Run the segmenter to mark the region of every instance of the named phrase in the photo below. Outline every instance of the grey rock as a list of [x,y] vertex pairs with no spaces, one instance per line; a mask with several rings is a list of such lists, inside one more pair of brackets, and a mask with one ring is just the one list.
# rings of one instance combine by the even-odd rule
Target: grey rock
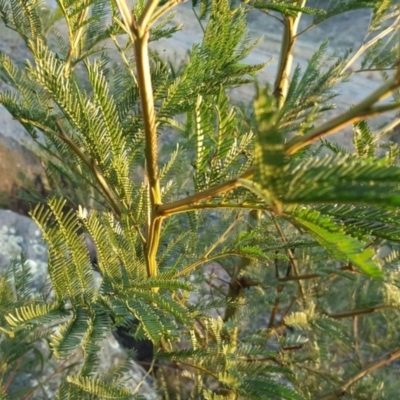
[[39,289],[44,282],[47,275],[47,250],[42,240],[40,231],[34,221],[29,218],[8,210],[0,210],[0,273],[4,272],[10,265],[13,260],[19,258],[23,252],[30,266],[32,273],[35,277],[34,286]]

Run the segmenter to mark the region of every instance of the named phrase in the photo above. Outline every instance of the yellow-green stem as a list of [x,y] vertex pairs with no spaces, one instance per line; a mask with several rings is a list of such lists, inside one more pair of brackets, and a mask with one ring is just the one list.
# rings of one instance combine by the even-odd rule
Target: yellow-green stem
[[161,198],[158,174],[158,149],[156,123],[153,94],[150,72],[150,65],[148,51],[148,41],[149,33],[147,30],[142,37],[138,38],[134,41],[134,45],[138,84],[139,86],[141,109],[145,133],[146,145],[145,149],[147,176],[150,187],[150,197],[153,204],[160,204]]
[[154,13],[158,6],[159,0],[148,0],[142,13],[138,21],[137,21],[126,0],[115,0],[120,12],[126,28],[133,43],[136,64],[137,82],[139,90],[141,110],[145,136],[145,156],[146,180],[148,184],[149,198],[148,215],[147,238],[145,248],[145,252],[147,268],[147,273],[149,277],[157,275],[158,271],[157,261],[156,257],[160,239],[162,222],[162,217],[157,212],[157,208],[161,203],[161,192],[159,179],[158,160],[158,145],[156,125],[156,116],[154,104],[153,91],[150,71],[151,71],[149,58],[148,45],[151,21]]
[[[78,47],[84,31],[84,29],[82,25],[87,17],[89,11],[89,7],[86,7],[81,13],[79,19],[79,23],[80,27],[76,33],[74,37],[70,30],[70,49],[67,56],[65,67],[65,71],[64,75],[67,77],[71,74],[73,58],[76,56]],[[68,28],[72,25],[68,24]]]
[[159,180],[158,161],[158,149],[156,123],[153,94],[150,72],[150,65],[148,51],[148,45],[149,31],[145,30],[142,37],[137,37],[134,42],[134,46],[137,74],[137,80],[139,86],[141,109],[145,133],[146,144],[145,147],[146,169],[148,184],[150,202],[149,206],[150,222],[148,229],[148,238],[146,246],[146,259],[148,276],[153,276],[157,275],[158,271],[156,256],[158,248],[161,232],[162,218],[156,214],[156,207],[161,204],[161,193]]
[[251,168],[239,177],[227,181],[200,192],[194,194],[173,202],[161,205],[157,207],[157,214],[164,217],[178,213],[183,212],[187,210],[188,206],[196,204],[201,202],[210,198],[214,198],[241,186],[240,179],[246,179],[251,178],[253,174],[253,170]]
[[[283,21],[284,25],[284,31],[281,46],[280,57],[277,74],[274,86],[274,94],[277,100],[278,109],[282,108],[286,99],[289,87],[290,79],[290,75],[293,63],[293,55],[292,53],[296,38],[297,31],[301,16],[300,12],[294,17],[284,17]],[[307,0],[299,0],[296,5],[303,7]]]

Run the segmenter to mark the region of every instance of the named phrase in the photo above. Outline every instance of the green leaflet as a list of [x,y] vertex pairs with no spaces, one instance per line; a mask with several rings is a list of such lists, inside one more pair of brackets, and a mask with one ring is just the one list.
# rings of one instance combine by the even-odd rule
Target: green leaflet
[[36,303],[30,304],[20,307],[5,315],[5,318],[9,325],[10,325],[14,328],[19,328],[23,325],[34,325],[39,326],[48,323],[52,321],[56,318],[64,318],[68,316],[68,313],[61,309],[58,301],[53,303],[45,304]]
[[93,271],[91,267],[87,249],[81,237],[78,233],[80,225],[74,213],[70,212],[66,213],[63,210],[66,201],[52,199],[48,201],[49,208],[37,207],[32,214],[32,218],[36,221],[40,228],[45,239],[46,237],[49,247],[49,273],[53,283],[55,293],[58,300],[63,301],[67,299],[73,300],[80,304],[93,301],[95,295]]
[[284,384],[278,382],[271,379],[260,376],[249,376],[245,381],[239,391],[243,396],[251,396],[252,399],[258,400],[271,399],[275,399],[277,395],[280,399],[294,400],[305,400],[305,398]]
[[74,310],[74,313],[71,319],[63,324],[59,325],[58,330],[51,338],[51,343],[52,349],[56,357],[60,359],[66,358],[80,345],[84,338],[85,334],[89,328],[91,316],[86,307],[79,307]]
[[376,8],[383,0],[328,0],[326,7],[326,11],[322,13],[316,14],[313,22],[316,24],[320,23],[327,19],[346,12],[349,11],[366,8]]
[[325,15],[325,11],[321,9],[308,7],[302,7],[298,5],[294,4],[285,4],[279,0],[278,1],[274,0],[270,1],[260,0],[255,0],[251,2],[251,3],[254,8],[261,10],[265,12],[274,11],[278,12],[287,17],[295,17],[300,12],[304,14],[315,15],[313,16],[320,15]]
[[335,222],[332,218],[323,215],[317,211],[306,208],[300,209],[298,208],[288,214],[289,219],[294,223],[302,227],[322,245],[334,257],[343,262],[349,262],[355,265],[369,276],[378,278],[382,277],[382,272],[378,265],[372,260],[374,253],[372,249],[366,249],[366,243],[361,242],[351,236],[346,234],[342,226]]
[[228,97],[221,88],[218,95],[205,98],[199,96],[196,103],[196,109],[190,114],[191,136],[187,152],[193,153],[193,148],[196,148],[196,155],[192,165],[195,171],[193,175],[195,191],[201,191],[227,179],[236,177],[249,163],[249,156],[252,152],[253,132],[241,133],[245,128],[238,114],[238,108],[230,106]]
[[51,346],[56,357],[60,359],[65,359],[81,345],[85,361],[92,365],[86,365],[86,368],[96,368],[96,359],[95,355],[100,351],[99,343],[105,339],[111,327],[111,321],[107,312],[96,304],[90,307],[79,307],[74,309],[72,317],[66,322],[60,325],[58,331],[51,336]]
[[400,205],[400,187],[399,183],[400,173],[400,168],[396,166],[388,166],[386,160],[378,160],[371,158],[362,159],[356,158],[352,155],[335,155],[311,159],[298,163],[293,163],[287,167],[280,179],[279,183],[280,201],[284,203],[309,203],[349,203],[353,202],[367,204],[379,204],[395,206]]
[[287,95],[279,116],[279,127],[286,135],[290,133],[296,135],[300,135],[314,126],[316,121],[324,117],[324,113],[335,108],[333,100],[338,94],[336,88],[337,84],[345,79],[342,72],[347,60],[347,53],[340,57],[332,57],[328,51],[328,41],[324,41],[310,59],[304,71],[298,66],[294,69],[292,78],[291,78]]
[[[279,203],[286,204],[356,203],[376,205],[395,206],[400,205],[400,167],[388,165],[386,159],[377,160],[373,158],[359,159],[350,154],[342,155],[338,154],[312,158],[298,162],[293,162],[280,169],[277,164],[279,160],[270,159],[268,164],[262,169],[263,173],[255,174],[256,182],[241,181],[242,185],[252,191],[270,204],[272,199]],[[267,149],[263,152],[259,150],[260,154],[268,155]],[[274,164],[278,170],[274,168]]]
[[323,214],[332,217],[336,222],[341,224],[347,233],[362,240],[367,240],[372,236],[394,241],[400,241],[400,224],[399,211],[395,209],[372,206],[350,205],[345,204],[339,205],[329,205],[318,206],[317,210]]
[[7,400],[8,398],[8,397],[3,386],[0,386],[0,400]]
[[140,398],[131,393],[128,389],[114,386],[109,382],[101,380],[102,379],[92,377],[76,376],[68,376],[67,380],[69,383],[78,387],[84,392],[93,396],[96,396],[96,398],[113,399],[124,400],[130,400]]
[[376,156],[377,146],[376,142],[377,138],[373,134],[366,121],[362,121],[353,125],[353,131],[354,135],[353,140],[353,144],[356,150],[356,152],[360,157],[366,158],[370,157],[372,158]]
[[172,80],[172,76],[155,89],[155,97],[162,100],[158,113],[158,118],[164,121],[177,115],[194,109],[199,95],[203,97],[218,94],[222,88],[233,87],[241,84],[254,82],[254,73],[264,68],[268,63],[262,63],[253,65],[243,62],[258,42],[251,43],[246,29],[246,15],[241,7],[237,8],[233,15],[227,0],[211,3],[204,7],[211,12],[209,21],[205,28],[204,37],[201,44],[194,44],[190,52],[189,62],[183,67],[180,75]]

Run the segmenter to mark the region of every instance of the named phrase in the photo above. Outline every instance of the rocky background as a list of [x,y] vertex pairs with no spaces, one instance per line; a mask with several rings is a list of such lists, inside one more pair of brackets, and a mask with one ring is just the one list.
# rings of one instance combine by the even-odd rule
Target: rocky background
[[[29,203],[18,200],[18,192],[29,184],[39,191],[43,190],[43,167],[31,150],[32,142],[22,127],[0,105],[0,209],[0,249],[0,273],[9,265],[11,260],[23,251],[34,269],[38,288],[46,277],[46,249],[41,241],[40,234],[34,222],[26,216],[30,208]],[[330,50],[343,52],[349,47],[357,48],[363,42],[370,17],[368,10],[350,12],[329,20],[301,36],[294,51],[295,61],[304,68],[309,59],[324,39],[330,40]],[[252,63],[259,63],[272,59],[272,63],[258,76],[261,82],[273,82],[280,48],[281,26],[276,20],[258,12],[251,12],[248,16],[251,36],[255,38],[264,36],[260,44],[249,56],[248,61]],[[193,43],[201,41],[202,31],[188,3],[178,7],[174,22],[183,24],[183,29],[171,39],[160,41],[152,45],[153,49],[159,51],[164,57],[185,58]],[[368,73],[354,76],[349,83],[340,88],[340,95],[337,99],[338,112],[345,109],[361,100],[379,85],[380,81],[378,74]],[[0,22],[0,51],[11,55],[22,63],[28,56],[20,40]],[[115,338],[111,337],[105,344],[104,365],[111,366],[115,361],[124,357],[124,353]],[[251,103],[254,93],[253,85],[232,90],[232,98]],[[147,378],[141,386],[141,393],[150,399],[156,397],[151,381]],[[129,378],[133,386],[144,376],[144,371],[140,367],[132,370],[132,374]],[[335,140],[346,146],[351,146],[351,140],[345,130],[336,136]],[[300,27],[300,31],[306,28],[311,22],[310,18],[303,18]],[[7,88],[0,82],[0,91]],[[49,6],[54,6],[55,1],[49,1]],[[53,398],[49,387],[48,398]],[[41,378],[28,376],[28,380]],[[65,28],[60,24],[60,30]],[[22,173],[25,178],[21,179]]]

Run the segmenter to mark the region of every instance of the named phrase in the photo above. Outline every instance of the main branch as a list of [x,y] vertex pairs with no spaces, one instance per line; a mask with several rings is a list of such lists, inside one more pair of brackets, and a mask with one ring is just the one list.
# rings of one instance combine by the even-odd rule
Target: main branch
[[148,0],[139,21],[136,20],[135,16],[130,10],[126,0],[115,0],[118,6],[123,19],[133,41],[140,101],[145,137],[146,179],[148,183],[149,198],[150,202],[148,210],[147,240],[145,248],[148,277],[157,275],[158,269],[156,257],[161,233],[162,217],[156,214],[156,209],[161,203],[161,194],[159,178],[158,161],[158,145],[156,125],[156,114],[155,112],[148,47],[150,28],[150,21],[154,12],[158,6],[159,0]]
[[134,42],[134,46],[137,72],[137,79],[139,87],[141,107],[143,121],[145,133],[145,150],[146,168],[148,183],[149,196],[150,200],[149,211],[148,241],[146,247],[146,257],[148,272],[148,276],[156,276],[158,271],[156,256],[160,238],[161,231],[162,219],[156,215],[156,208],[161,202],[161,195],[158,166],[158,148],[155,113],[153,93],[150,71],[150,65],[148,53],[148,46],[149,30],[146,29],[141,37],[137,37]]
[[[289,86],[291,69],[293,64],[293,48],[295,43],[296,35],[301,16],[299,11],[295,17],[284,17],[283,20],[284,28],[278,68],[274,88],[274,95],[277,100],[278,109],[282,108],[285,102]],[[304,7],[306,0],[298,0],[296,5],[300,7]]]

